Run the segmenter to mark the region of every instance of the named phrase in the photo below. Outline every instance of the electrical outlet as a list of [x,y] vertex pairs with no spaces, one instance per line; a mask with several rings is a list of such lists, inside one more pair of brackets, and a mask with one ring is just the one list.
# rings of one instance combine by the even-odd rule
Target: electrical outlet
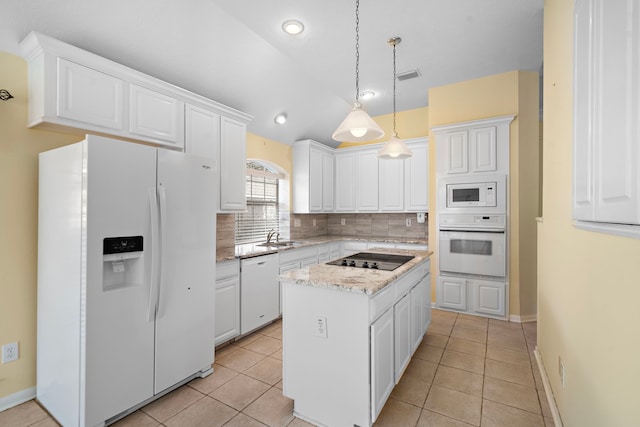
[[406,226],[409,227],[410,227],[412,222],[411,219],[412,218],[406,218]]
[[346,220],[343,218],[341,218],[341,225],[344,226],[346,224]]
[[317,220],[315,219],[314,219],[312,221],[313,223],[314,228],[317,224]]
[[558,360],[559,368],[559,374],[561,382],[561,384],[563,388],[565,387],[566,379],[566,373],[564,364],[560,356],[559,356]]
[[301,220],[299,219],[294,219],[294,227],[300,227],[301,225]]
[[317,317],[316,320],[316,329],[315,336],[323,338],[327,338],[327,321],[326,317]]
[[2,346],[2,364],[17,360],[19,357],[18,342],[12,342],[14,343],[9,343]]

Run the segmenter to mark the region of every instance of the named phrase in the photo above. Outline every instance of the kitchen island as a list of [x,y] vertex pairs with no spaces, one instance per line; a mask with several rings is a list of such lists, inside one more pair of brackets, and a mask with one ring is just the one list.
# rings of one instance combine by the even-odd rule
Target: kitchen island
[[279,275],[283,291],[283,394],[294,400],[294,415],[315,424],[336,427],[371,426],[376,419],[395,385],[401,377],[430,322],[430,252],[394,249],[369,249],[368,252],[414,256],[411,260],[392,271],[377,270],[320,264]]

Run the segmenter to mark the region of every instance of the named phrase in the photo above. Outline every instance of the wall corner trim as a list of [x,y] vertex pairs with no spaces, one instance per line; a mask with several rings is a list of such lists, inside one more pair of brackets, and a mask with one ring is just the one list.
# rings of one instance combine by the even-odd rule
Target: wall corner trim
[[509,317],[509,321],[519,323],[524,323],[533,322],[537,321],[537,314],[522,315],[510,314]]

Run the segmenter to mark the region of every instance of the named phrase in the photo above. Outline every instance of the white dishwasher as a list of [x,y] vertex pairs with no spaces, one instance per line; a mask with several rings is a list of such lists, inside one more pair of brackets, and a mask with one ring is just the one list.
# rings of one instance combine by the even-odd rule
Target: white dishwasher
[[241,260],[241,280],[240,284],[241,292],[241,334],[245,334],[279,317],[279,282],[277,278],[279,271],[279,264],[278,253],[266,255],[258,256]]

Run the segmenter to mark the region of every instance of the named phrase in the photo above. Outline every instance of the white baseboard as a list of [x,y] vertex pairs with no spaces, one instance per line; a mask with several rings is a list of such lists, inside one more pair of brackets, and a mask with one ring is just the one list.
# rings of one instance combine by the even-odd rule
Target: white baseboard
[[552,413],[552,416],[554,421],[555,427],[563,427],[562,421],[557,407],[546,371],[543,364],[542,359],[537,346],[535,346],[534,353],[537,363],[542,379],[549,407]]
[[511,322],[522,323],[533,322],[537,321],[537,314],[524,315],[520,315],[510,314],[509,319]]
[[36,397],[36,386],[29,388],[7,396],[0,398],[0,412],[8,409],[33,399]]

